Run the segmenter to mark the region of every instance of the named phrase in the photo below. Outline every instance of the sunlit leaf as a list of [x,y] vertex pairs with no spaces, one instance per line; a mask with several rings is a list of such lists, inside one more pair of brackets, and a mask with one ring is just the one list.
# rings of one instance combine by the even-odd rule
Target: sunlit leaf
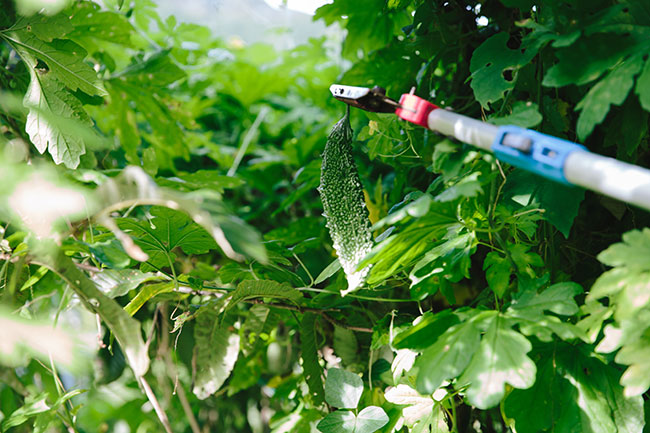
[[24,104],[30,110],[28,115],[25,129],[34,145],[40,153],[49,152],[57,165],[63,163],[70,168],[76,168],[79,164],[81,155],[86,153],[85,141],[75,131],[71,131],[58,119],[74,119],[81,125],[92,125],[92,122],[83,108],[79,100],[75,97],[57,80],[53,77],[52,72],[36,69],[31,72],[30,85],[24,99]]
[[459,383],[469,385],[466,391],[467,400],[473,405],[484,410],[497,405],[504,395],[506,383],[515,388],[524,389],[531,387],[535,383],[536,367],[532,360],[526,355],[531,349],[531,343],[521,334],[511,329],[501,316],[496,316],[491,322],[477,350],[467,368],[459,379]]
[[358,375],[339,368],[332,368],[327,370],[327,378],[325,382],[325,399],[327,403],[336,408],[355,409],[357,406],[363,390],[363,384],[361,379]]
[[205,399],[216,392],[230,375],[238,357],[239,351],[240,336],[232,327],[234,323],[234,316],[226,315],[225,319],[221,319],[217,308],[208,308],[197,317],[194,329],[194,337],[196,341],[195,355],[196,363],[196,370],[194,381],[193,393],[201,400]]
[[416,366],[420,368],[416,383],[418,392],[425,394],[432,394],[446,380],[456,377],[469,365],[475,352],[479,349],[480,334],[473,322],[467,321],[452,327],[439,337],[435,344],[431,345],[416,361]]

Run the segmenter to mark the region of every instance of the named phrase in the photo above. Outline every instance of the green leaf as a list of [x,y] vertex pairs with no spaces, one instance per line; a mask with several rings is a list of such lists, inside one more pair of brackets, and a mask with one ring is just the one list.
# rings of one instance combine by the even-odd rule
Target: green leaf
[[416,360],[416,367],[420,368],[416,381],[417,391],[422,394],[431,394],[440,387],[443,381],[457,377],[467,367],[475,352],[479,347],[480,334],[473,321],[469,320],[451,327]]
[[390,9],[397,9],[402,8],[410,4],[412,0],[388,0],[387,3],[387,7]]
[[131,260],[119,241],[114,238],[108,240],[96,242],[89,245],[89,250],[93,255],[97,261],[106,266],[115,269],[122,269],[126,267],[130,264]]
[[428,312],[421,316],[413,322],[413,326],[409,327],[395,336],[392,343],[393,347],[397,349],[404,349],[423,350],[435,343],[442,334],[453,326],[459,323],[458,316],[448,309],[435,314]]
[[620,379],[620,384],[625,387],[624,394],[627,397],[633,397],[640,396],[650,388],[650,338],[645,336],[626,345],[616,354],[615,361],[618,363],[629,366]]
[[13,412],[2,422],[2,430],[6,431],[11,428],[18,426],[24,423],[32,417],[50,411],[51,409],[47,402],[47,393],[44,392],[35,396],[31,396],[26,399],[24,405]]
[[363,390],[363,383],[361,379],[358,375],[339,368],[331,368],[327,370],[327,377],[325,383],[325,401],[330,405],[337,408],[350,409],[356,409]]
[[150,258],[146,261],[157,268],[170,267],[174,261],[176,256],[172,251],[176,248],[181,248],[185,254],[204,254],[217,247],[216,242],[205,229],[190,219],[186,213],[159,206],[154,206],[149,210],[153,218],[149,221],[143,222],[128,218],[121,218],[117,220],[118,226],[129,233],[134,238],[136,243]]
[[[547,350],[541,354],[537,380],[534,386],[526,390],[516,389],[505,398],[504,410],[507,416],[514,419],[517,432],[528,433],[547,431],[577,431],[595,433],[613,432],[641,433],[644,425],[643,412],[643,402],[641,397],[624,398],[622,388],[618,383],[620,373],[613,366],[605,364],[595,358],[587,357],[580,349],[560,343],[553,351]],[[531,412],[531,406],[537,409]]]
[[627,56],[634,45],[632,38],[606,33],[601,34],[595,34],[585,38],[581,38],[569,47],[555,51],[559,61],[545,73],[542,85],[550,87],[560,87],[572,84],[581,85],[588,83],[598,78],[606,71],[613,67]]
[[128,20],[125,16],[111,11],[103,11],[98,4],[91,2],[78,2],[74,6],[69,18],[74,29],[68,36],[85,47],[91,52],[96,51],[98,46],[101,47],[104,41],[125,46],[131,46],[131,35],[135,30]]
[[608,319],[613,313],[612,308],[603,306],[599,301],[587,300],[585,304],[581,306],[581,312],[584,316],[580,321],[576,323],[576,326],[584,332],[585,336],[585,340],[589,343],[594,343],[599,335],[604,321]]
[[191,191],[199,189],[208,188],[223,194],[226,189],[233,189],[244,185],[244,181],[238,178],[221,174],[215,170],[199,170],[192,173],[176,173],[174,177],[170,178],[157,178],[156,181],[160,186],[168,186],[183,191]]
[[91,278],[98,288],[110,298],[115,298],[126,294],[137,287],[144,282],[161,279],[161,277],[151,273],[145,273],[135,269],[104,269],[100,272],[94,273]]
[[267,306],[259,304],[254,304],[249,310],[246,318],[241,330],[242,339],[241,344],[243,352],[248,355],[256,350],[262,341],[262,334],[267,334],[267,337],[277,324],[277,315],[272,312]]
[[635,91],[638,95],[641,105],[646,111],[650,111],[650,59],[645,61],[645,65],[642,71],[637,80]]
[[476,237],[474,232],[460,233],[466,230],[460,224],[458,226],[449,228],[443,242],[428,251],[424,255],[415,265],[409,275],[412,288],[433,275],[437,275],[446,279],[452,282],[457,282],[464,278],[469,277],[469,268],[471,264],[471,256],[476,248]]
[[239,334],[232,329],[235,320],[235,316],[227,315],[220,321],[220,312],[217,308],[205,307],[198,316],[194,328],[196,373],[195,371],[193,392],[197,398],[204,400],[216,392],[223,384],[231,373],[238,358],[240,338]]
[[[9,41],[24,58],[26,52],[35,58],[44,62],[48,67],[50,72],[67,87],[73,91],[80,90],[91,96],[95,95],[104,96],[108,94],[93,68],[84,62],[87,53],[82,47],[70,40],[56,39],[49,43],[43,41],[27,31],[14,32],[11,37],[5,36]],[[35,60],[28,59],[29,66],[36,67]]]
[[426,215],[412,222],[399,232],[390,236],[374,247],[367,259],[362,262],[359,266],[373,265],[365,282],[372,285],[377,284],[394,275],[398,270],[411,264],[415,260],[420,258],[423,253],[431,248],[432,241],[442,240],[449,227],[456,224],[457,220],[451,208],[446,204],[432,203],[432,207]]
[[441,193],[434,197],[434,200],[440,202],[450,202],[462,198],[474,197],[482,193],[482,189],[480,181],[478,180],[480,173],[478,172],[474,172],[462,177],[456,182],[451,185]]
[[303,297],[301,292],[284,283],[280,283],[270,280],[246,280],[241,282],[233,293],[226,309],[232,309],[237,303],[248,300],[258,298],[267,298],[282,299],[290,302],[294,304],[299,304]]
[[317,285],[323,282],[338,272],[341,268],[341,264],[337,258],[326,267],[318,276],[315,280],[313,284]]
[[172,292],[174,288],[174,283],[170,281],[167,282],[145,285],[129,303],[124,308],[125,311],[132,316],[150,299],[159,294],[164,293]]
[[132,84],[136,84],[140,86],[151,87],[155,88],[167,86],[185,77],[186,73],[176,65],[171,58],[169,50],[164,50],[155,53],[144,60],[133,64],[119,74],[120,80],[127,80]]
[[83,356],[78,356],[83,347],[82,342],[75,333],[60,327],[54,328],[51,323],[35,318],[27,320],[0,307],[0,364],[11,367],[26,366],[33,357],[49,364],[50,358],[58,364],[77,371],[84,366]]
[[529,246],[524,244],[513,244],[507,246],[512,259],[519,272],[530,274],[529,277],[534,277],[534,272],[532,272],[531,267],[542,267],[544,264],[539,254],[531,251]]
[[356,417],[352,411],[338,410],[329,414],[318,423],[317,429],[323,433],[373,433],[388,423],[388,417],[382,408],[375,406],[365,407]]
[[368,406],[359,412],[356,418],[356,425],[353,433],[372,433],[380,429],[390,421],[388,417],[382,408],[375,406]]
[[578,120],[577,129],[578,138],[583,141],[590,135],[596,125],[600,124],[605,118],[610,109],[610,105],[621,105],[625,100],[634,83],[635,76],[640,72],[643,65],[643,61],[642,56],[636,55],[621,63],[615,68],[604,78],[598,82],[576,106],[576,110],[582,110]]
[[543,209],[542,217],[554,226],[568,239],[569,234],[575,218],[578,214],[580,204],[584,197],[584,190],[576,187],[565,186],[520,169],[515,169],[508,175],[506,185],[504,189],[504,195],[522,206]]
[[400,379],[401,379],[403,374],[411,370],[413,366],[418,353],[408,349],[401,349],[396,352],[392,363],[391,364],[391,368],[393,383],[399,383]]
[[145,374],[149,366],[149,359],[140,330],[140,324],[125,312],[118,303],[103,294],[87,276],[75,265],[73,261],[57,248],[52,245],[48,248],[43,245],[37,249],[39,258],[44,261],[44,265],[51,269],[66,281],[66,282],[79,297],[87,308],[98,315],[115,336],[127,358],[129,365],[138,377]]
[[650,257],[650,228],[645,228],[641,231],[639,230],[633,230],[623,234],[622,238],[623,242],[614,244],[603,251],[597,257],[603,264],[614,267],[623,266],[635,271],[650,271],[650,262],[647,257]]
[[74,29],[72,25],[70,17],[64,13],[60,13],[52,16],[48,16],[43,14],[37,14],[30,16],[25,16],[19,17],[15,23],[6,31],[17,31],[22,30],[31,33],[40,39],[49,42],[56,38],[62,38]]
[[[571,419],[580,416],[574,408],[575,404],[570,382],[558,374],[554,366],[553,356],[544,356],[538,367],[536,383],[530,388],[525,390],[516,389],[506,397],[504,404],[504,412],[508,417],[513,419],[518,433],[537,433],[546,431],[555,424],[559,427],[567,428]],[[535,410],[531,410],[534,406]]]
[[309,393],[312,399],[313,405],[319,405],[323,402],[324,394],[322,378],[322,369],[319,363],[318,350],[316,339],[316,320],[317,316],[313,313],[307,313],[303,314],[300,331],[301,341],[302,365],[304,377],[309,389]]
[[406,425],[411,427],[411,432],[430,433],[430,432],[441,433],[448,433],[449,431],[443,410],[441,405],[437,404],[431,396],[424,396],[419,393],[408,385],[401,384],[394,387],[390,387],[386,390],[385,395],[386,400],[396,405],[409,406],[402,409],[402,416]]
[[[607,128],[603,144],[605,147],[612,146],[616,147],[616,154],[617,158],[627,161],[634,161],[638,148],[643,143],[648,131],[648,113],[642,109],[635,98],[627,98],[622,107],[612,116]],[[615,207],[611,205],[606,207],[611,212]],[[622,215],[614,213],[619,219]]]
[[502,298],[510,283],[510,277],[512,273],[512,268],[511,263],[508,259],[497,252],[492,251],[487,254],[483,264],[483,270],[485,270],[486,279],[491,290],[500,298]]
[[542,292],[538,293],[531,291],[524,292],[519,298],[514,300],[508,310],[516,317],[526,317],[532,319],[541,317],[545,311],[550,311],[560,315],[571,316],[577,313],[579,308],[574,299],[575,296],[583,292],[582,288],[579,284],[571,282],[565,282],[552,285]]
[[493,124],[498,125],[515,125],[524,128],[532,128],[538,125],[542,122],[543,118],[539,111],[539,108],[537,104],[530,102],[518,101],[513,104],[511,113],[501,117],[489,118],[488,121]]
[[38,69],[30,69],[31,80],[23,102],[29,110],[26,122],[25,129],[32,142],[39,152],[44,153],[47,149],[56,164],[64,163],[68,168],[75,168],[79,165],[81,155],[87,153],[83,137],[59,119],[74,119],[82,127],[86,125],[91,126],[92,122],[84,110],[80,101],[64,88],[62,84],[52,76],[52,72],[45,71]]
[[506,383],[515,388],[524,389],[531,387],[535,381],[536,367],[532,360],[526,355],[531,349],[531,344],[524,336],[510,328],[502,316],[497,315],[491,322],[476,352],[467,368],[459,379],[459,384],[469,384],[465,394],[469,403],[481,409],[487,409],[496,406],[504,396]]
[[[160,161],[164,161],[162,154],[169,158],[174,158],[178,157],[187,159],[189,155],[185,135],[178,122],[174,120],[174,115],[168,102],[160,91],[143,91],[143,86],[146,86],[146,82],[126,79],[128,77],[114,78],[108,81],[111,99],[115,105],[116,110],[127,110],[127,113],[116,113],[120,120],[122,137],[128,147],[136,147],[143,129],[137,125],[135,117],[140,114],[145,118],[152,133],[145,135],[155,146]],[[134,106],[137,111],[132,111]]]
[[470,62],[471,84],[475,97],[485,109],[489,108],[489,103],[502,99],[505,93],[514,88],[515,80],[506,80],[503,75],[506,70],[515,73],[520,68],[528,63],[536,55],[536,50],[530,48],[513,50],[507,46],[509,37],[508,33],[500,32],[488,39],[475,49]]
[[341,358],[343,365],[348,365],[352,364],[356,361],[357,357],[358,343],[354,332],[348,329],[338,326],[334,326],[334,338],[333,343],[334,353]]
[[338,410],[327,414],[317,425],[317,429],[323,433],[355,433],[356,421],[356,416],[352,412],[344,410]]
[[21,292],[33,286],[45,276],[49,270],[46,266],[40,266],[22,285],[19,290]]
[[392,212],[384,218],[380,220],[372,226],[372,230],[377,230],[386,226],[395,224],[410,217],[417,218],[425,216],[429,210],[432,200],[430,195],[419,192],[420,195],[417,199],[407,204]]

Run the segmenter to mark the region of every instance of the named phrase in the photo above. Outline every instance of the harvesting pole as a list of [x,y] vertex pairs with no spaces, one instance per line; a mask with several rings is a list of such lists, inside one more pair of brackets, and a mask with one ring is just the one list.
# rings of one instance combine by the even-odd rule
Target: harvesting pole
[[650,211],[650,170],[614,159],[590,152],[582,145],[535,131],[510,125],[497,126],[443,109],[411,93],[403,94],[398,102],[386,97],[383,89],[376,87],[372,89],[334,84],[329,88],[334,97],[348,104],[368,111],[383,112],[393,112],[402,119],[429,129],[492,153],[499,160],[560,183],[579,186],[645,209]]

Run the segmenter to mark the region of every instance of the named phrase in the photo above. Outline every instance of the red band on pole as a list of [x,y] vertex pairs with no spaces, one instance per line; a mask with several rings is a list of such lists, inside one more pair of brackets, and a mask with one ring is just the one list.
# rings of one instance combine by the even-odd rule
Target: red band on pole
[[431,111],[440,108],[435,105],[413,94],[403,94],[400,99],[399,104],[403,107],[396,109],[396,114],[402,119],[415,124],[428,128],[428,116]]

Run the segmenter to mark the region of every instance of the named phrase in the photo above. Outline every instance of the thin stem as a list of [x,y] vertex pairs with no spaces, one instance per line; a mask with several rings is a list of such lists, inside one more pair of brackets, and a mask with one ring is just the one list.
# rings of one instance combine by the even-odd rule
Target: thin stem
[[310,279],[310,281],[309,285],[311,286],[313,285],[315,280],[310,272],[300,259],[297,254],[295,254],[292,250],[292,253],[295,259],[296,259],[303,269],[307,274]]
[[330,309],[326,310],[283,304],[271,303],[265,303],[257,299],[252,299],[254,300],[244,301],[247,302],[264,305],[271,308],[275,308],[298,312],[302,313],[309,312],[320,315],[324,319],[336,326],[353,331],[367,333],[372,333],[373,331],[371,328],[352,326],[333,318],[327,314],[327,311],[339,311]]
[[237,170],[246,152],[248,147],[259,127],[261,123],[266,116],[270,110],[267,106],[263,106],[257,116],[254,122],[246,134],[238,151],[235,157],[233,164],[227,173],[227,176],[233,176]]
[[[379,297],[374,297],[352,294],[346,294],[345,296],[351,298],[365,300],[381,302],[417,302],[409,299],[383,298]],[[340,296],[340,293],[327,290],[309,287],[304,287],[302,288],[298,288],[298,290],[322,293],[326,293]]]
[[477,241],[477,244],[483,245],[488,247],[503,254],[505,254],[505,252],[503,250],[488,243],[480,241]]
[[139,377],[139,381],[143,388],[148,399],[154,408],[154,409],[166,432],[167,433],[173,433],[169,420],[166,414],[157,399],[153,391],[148,383],[144,377]]

